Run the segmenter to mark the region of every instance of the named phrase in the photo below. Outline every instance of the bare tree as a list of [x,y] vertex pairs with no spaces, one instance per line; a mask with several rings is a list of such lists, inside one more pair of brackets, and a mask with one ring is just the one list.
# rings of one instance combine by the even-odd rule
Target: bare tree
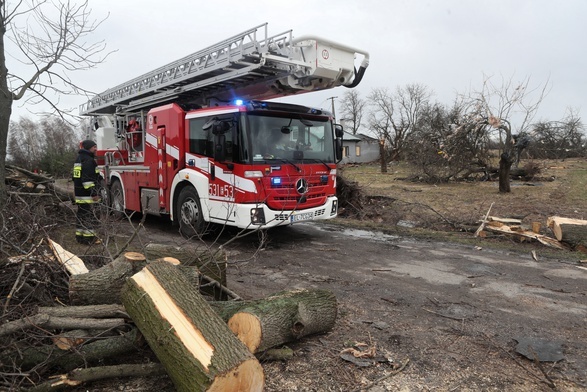
[[415,170],[418,177],[428,182],[444,182],[454,179],[462,179],[484,171],[488,165],[488,148],[489,142],[486,132],[479,128],[467,128],[462,113],[462,103],[457,101],[450,107],[446,107],[438,103],[430,104],[423,108],[418,125],[408,138],[405,150],[405,156]]
[[515,136],[529,133],[533,119],[546,93],[548,82],[535,88],[530,88],[530,78],[528,77],[518,82],[514,82],[512,78],[508,80],[502,78],[500,84],[493,84],[491,77],[485,76],[481,90],[471,93],[467,100],[468,104],[467,115],[468,120],[467,128],[476,129],[484,128],[489,133],[496,132],[499,138],[501,149],[499,168],[499,191],[503,193],[510,192],[510,170],[516,156]]
[[[391,137],[391,126],[394,109],[392,97],[387,89],[373,89],[368,97],[369,103],[372,109],[369,115],[369,125],[372,131],[375,132],[380,144],[380,150],[381,172],[386,174],[387,170],[387,164],[385,144],[388,141],[394,140]],[[393,149],[393,144],[390,145]]]
[[341,100],[342,112],[345,119],[351,123],[351,128],[353,136],[358,132],[361,126],[365,107],[367,102],[360,98],[360,93],[356,90],[349,90],[344,93],[343,99]]
[[39,124],[27,117],[21,117],[18,122],[11,122],[8,143],[8,151],[11,163],[31,171],[38,169],[44,149],[45,141],[44,136],[40,131]]
[[535,124],[532,131],[532,139],[528,150],[530,155],[535,158],[550,159],[563,159],[571,157],[576,157],[585,156],[587,149],[587,143],[585,143],[585,128],[576,110],[569,108],[564,118],[559,121],[542,121]]
[[[63,116],[67,114],[59,106],[59,101],[53,97],[65,94],[89,93],[70,79],[70,72],[93,68],[104,60],[105,43],[102,41],[94,43],[86,41],[99,26],[103,20],[92,19],[87,0],[82,2],[68,1],[59,2],[43,0],[19,1],[9,5],[7,1],[0,0],[0,206],[6,202],[5,163],[9,125],[14,101],[22,100],[26,103],[32,105],[42,102],[48,103],[53,111]],[[10,73],[7,67],[7,39],[21,52],[10,51],[11,59],[27,69],[28,75],[18,75]]]
[[416,128],[424,109],[428,105],[432,92],[425,86],[417,84],[410,84],[404,87],[398,87],[393,95],[386,89],[374,89],[367,98],[372,109],[369,116],[369,124],[371,128],[386,145],[388,149],[389,159],[394,160],[401,159],[406,142],[409,136]]

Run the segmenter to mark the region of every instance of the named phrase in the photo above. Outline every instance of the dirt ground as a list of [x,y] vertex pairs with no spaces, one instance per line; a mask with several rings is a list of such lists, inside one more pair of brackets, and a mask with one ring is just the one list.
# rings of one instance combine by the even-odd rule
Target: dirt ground
[[[270,231],[263,240],[256,234],[234,240],[237,231],[226,230],[213,246],[233,241],[224,247],[228,254],[228,287],[246,299],[262,298],[275,292],[300,288],[330,289],[336,296],[339,310],[335,327],[326,334],[308,337],[288,345],[295,353],[288,361],[262,361],[268,391],[587,391],[587,272],[580,261],[587,257],[577,252],[553,250],[534,242],[520,242],[501,235],[473,238],[472,233],[493,202],[492,210],[497,216],[522,218],[525,225],[535,221],[545,222],[546,215],[560,215],[584,219],[587,214],[584,191],[577,194],[567,174],[550,179],[549,171],[562,171],[560,163],[548,163],[543,171],[544,177],[530,182],[514,184],[512,195],[498,195],[495,183],[474,184],[432,185],[393,179],[404,175],[398,169],[387,175],[391,181],[383,182],[377,179],[376,168],[362,167],[344,169],[351,179],[359,181],[367,196],[358,216],[351,214],[323,224],[306,223]],[[168,376],[139,379],[118,379],[113,382],[97,382],[79,387],[74,391],[174,391]],[[166,221],[149,217],[137,238],[139,243],[155,242],[182,245],[184,241]],[[586,179],[585,162],[564,163],[579,170],[579,178]],[[361,359],[348,354],[354,351]]]
[[[576,262],[562,258],[543,257],[538,246],[538,261],[534,260],[529,252],[521,253],[398,236],[335,225],[303,224],[271,232],[261,251],[257,238],[239,239],[230,249],[229,287],[247,299],[260,298],[279,291],[301,288],[317,288],[330,290],[337,296],[339,313],[335,327],[327,334],[309,337],[288,346],[294,350],[294,358],[282,362],[263,362],[266,378],[266,391],[517,391],[587,391],[587,332],[584,327],[587,317],[587,272],[576,267]],[[533,358],[555,353],[555,361],[537,362],[516,352],[516,345],[530,339],[534,351],[529,355]],[[342,351],[349,348],[374,354],[361,359],[345,356]],[[169,228],[151,228],[151,237],[156,240],[169,235]]]

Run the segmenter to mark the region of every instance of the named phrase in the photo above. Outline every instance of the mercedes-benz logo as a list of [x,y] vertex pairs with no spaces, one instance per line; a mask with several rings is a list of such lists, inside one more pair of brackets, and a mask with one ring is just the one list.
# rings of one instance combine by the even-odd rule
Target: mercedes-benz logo
[[304,195],[308,190],[308,183],[305,179],[301,178],[297,180],[296,184],[296,188],[297,192],[301,195]]

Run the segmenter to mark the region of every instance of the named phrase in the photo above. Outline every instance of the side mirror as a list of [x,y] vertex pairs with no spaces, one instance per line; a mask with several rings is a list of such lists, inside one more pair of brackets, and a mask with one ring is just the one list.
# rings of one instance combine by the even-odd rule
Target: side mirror
[[343,149],[342,138],[337,138],[335,141],[335,149],[336,161],[338,162],[342,160],[343,156]]
[[231,127],[230,123],[226,121],[218,121],[213,125],[212,129],[212,133],[215,135],[220,135],[226,133]]
[[342,160],[343,156],[343,139],[344,131],[342,125],[338,124],[335,124],[335,149],[336,161],[338,162]]

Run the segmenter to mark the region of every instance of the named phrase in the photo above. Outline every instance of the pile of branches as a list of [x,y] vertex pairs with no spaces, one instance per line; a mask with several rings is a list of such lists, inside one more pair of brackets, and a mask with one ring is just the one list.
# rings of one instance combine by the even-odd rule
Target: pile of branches
[[351,181],[339,174],[337,177],[337,192],[339,211],[339,216],[351,218],[362,218],[363,214],[363,206],[365,201],[365,197],[357,182]]

